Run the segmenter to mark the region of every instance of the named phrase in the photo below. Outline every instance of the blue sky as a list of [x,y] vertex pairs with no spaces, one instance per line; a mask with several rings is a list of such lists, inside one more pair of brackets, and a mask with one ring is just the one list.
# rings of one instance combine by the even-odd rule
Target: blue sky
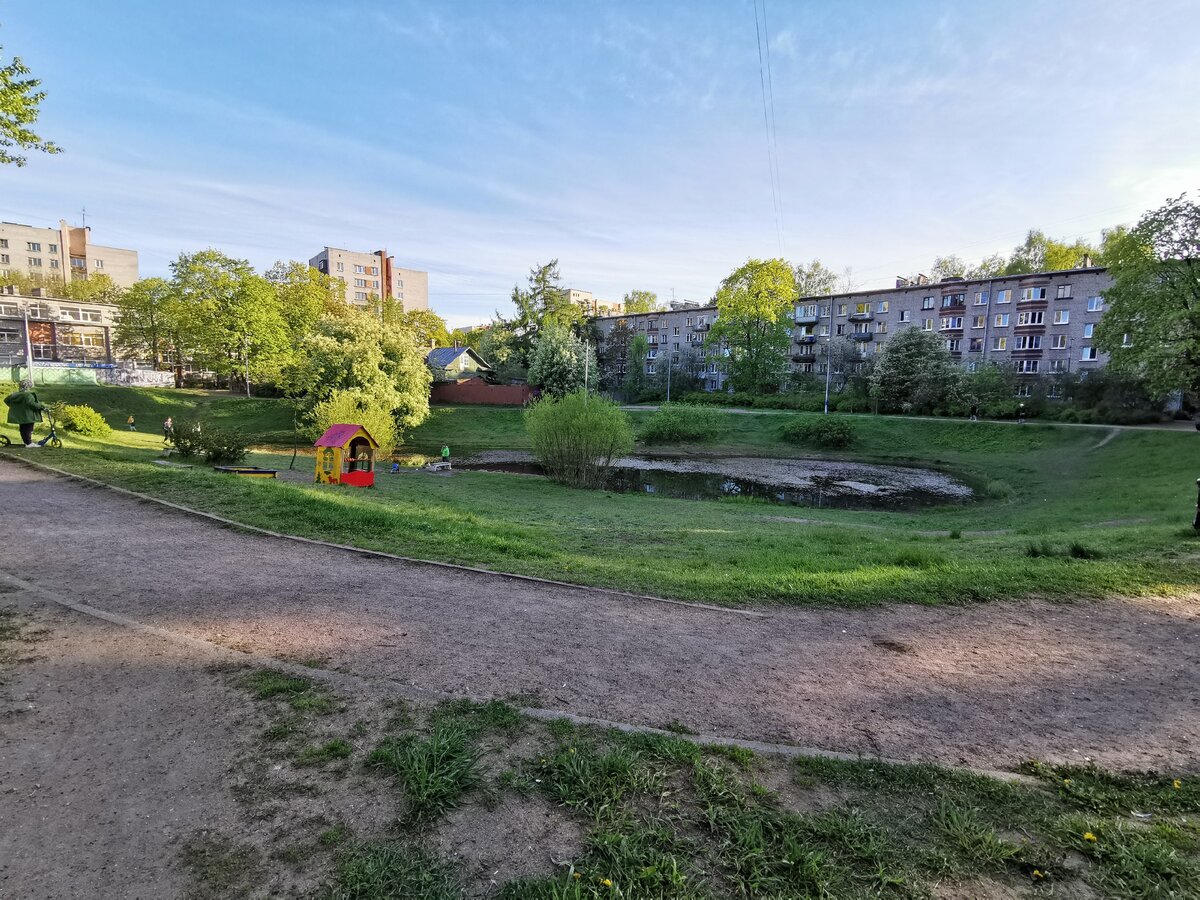
[[753,0],[714,2],[224,2],[59,2],[52,13],[28,4],[0,3],[0,45],[25,59],[49,91],[39,129],[67,152],[0,171],[0,218],[36,224],[77,221],[85,205],[96,242],[139,249],[144,274],[163,274],[178,252],[214,246],[264,267],[281,258],[306,259],[327,244],[371,251],[385,245],[401,265],[429,270],[432,306],[455,326],[486,320],[534,263],[558,257],[566,283],[614,300],[635,287],[692,300],[710,297],[720,279],[748,257],[818,258],[865,289],[925,268],[941,252],[975,258],[1016,245],[1030,226],[1064,237],[1090,237],[1200,183],[1199,55],[1193,44],[1200,13],[1195,2],[778,2],[761,3],[771,60],[782,229],[772,200]]

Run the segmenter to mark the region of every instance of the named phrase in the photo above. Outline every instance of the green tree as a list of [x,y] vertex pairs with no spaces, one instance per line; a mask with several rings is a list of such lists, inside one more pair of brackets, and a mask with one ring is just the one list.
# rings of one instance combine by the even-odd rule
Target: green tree
[[968,411],[973,405],[981,415],[1008,415],[1018,403],[1014,399],[1020,380],[1012,364],[987,361],[979,364],[974,371],[961,373],[953,388],[953,398],[962,411]]
[[335,408],[352,401],[365,410],[385,410],[392,418],[397,439],[408,429],[420,424],[428,415],[431,374],[424,361],[426,353],[415,332],[401,325],[386,325],[371,312],[351,308],[341,315],[326,315],[319,319],[300,345],[300,351],[285,373],[285,384],[289,393],[302,399],[303,406],[311,422],[319,405],[336,397]]
[[1084,261],[1085,257],[1090,256],[1094,259],[1099,255],[1097,249],[1080,238],[1070,244],[1046,236],[1044,232],[1034,229],[1029,231],[1024,242],[1014,249],[1003,270],[1004,275],[1023,274],[1035,272],[1064,270],[1079,267]]
[[787,376],[788,368],[787,356],[791,343],[790,315],[797,296],[795,274],[789,263],[782,259],[762,260],[752,259],[736,270],[722,282],[716,296],[717,322],[710,330],[709,347],[718,342],[728,347],[728,365],[729,379],[735,391],[762,393],[777,390]]
[[807,265],[801,264],[795,267],[795,275],[796,293],[798,298],[821,296],[832,294],[837,291],[839,280],[838,276],[819,261],[815,259]]
[[662,311],[665,307],[659,303],[656,293],[643,290],[631,290],[624,295],[622,302],[624,312],[630,314]]
[[414,310],[402,313],[399,317],[399,325],[413,332],[419,344],[428,349],[435,347],[446,347],[453,346],[453,340],[443,319],[431,310]]
[[180,309],[180,332],[196,364],[225,377],[245,379],[248,392],[249,381],[276,378],[291,355],[292,346],[287,324],[281,312],[279,296],[268,281],[254,272],[248,261],[235,259],[212,249],[182,255],[171,264],[173,290]]
[[1200,393],[1200,206],[1186,198],[1186,194],[1167,201],[1162,207],[1145,213],[1134,228],[1113,238],[1106,250],[1112,285],[1103,294],[1107,309],[1096,331],[1096,346],[1111,354],[1110,366],[1115,372],[1140,379],[1157,398],[1178,390]]
[[524,421],[535,455],[551,479],[575,487],[601,487],[608,470],[614,462],[632,449],[634,438],[628,416],[614,403],[603,398],[577,391],[561,397],[544,397],[525,411]]
[[908,327],[899,331],[884,344],[876,359],[870,378],[870,394],[878,403],[881,411],[915,413],[929,412],[946,402],[957,382],[959,371],[942,339],[914,327]]
[[648,337],[643,333],[636,333],[628,340],[628,348],[626,376],[623,385],[623,390],[629,401],[636,401],[645,392],[648,385],[648,378],[646,372],[646,362],[648,358],[649,348]]
[[40,111],[39,107],[46,95],[40,88],[41,80],[28,77],[31,73],[20,57],[13,57],[8,64],[0,66],[0,165],[11,164],[21,167],[26,164],[27,158],[14,151],[31,150],[54,154],[62,152],[62,148],[49,141],[43,139],[29,127],[36,123]]
[[540,331],[548,325],[557,325],[578,330],[585,318],[579,305],[570,301],[568,290],[562,286],[558,266],[558,259],[553,259],[547,264],[534,266],[530,271],[525,289],[514,285],[511,298],[517,312],[513,319],[507,320],[497,317],[512,335],[511,345],[521,365],[527,368],[532,364],[532,356]]
[[593,390],[600,379],[594,351],[590,344],[585,344],[567,328],[558,324],[549,324],[541,330],[529,369],[529,381],[551,396],[560,397],[583,389],[586,383],[588,390]]
[[294,342],[305,336],[321,316],[327,313],[336,313],[346,308],[344,297],[345,284],[341,279],[333,278],[302,262],[296,261],[278,261],[263,275],[275,290],[279,305],[279,311]]
[[136,282],[121,294],[116,303],[119,312],[113,334],[113,342],[118,349],[135,358],[149,360],[157,368],[164,366],[174,355],[179,342],[179,311],[171,283],[164,278],[145,278]]

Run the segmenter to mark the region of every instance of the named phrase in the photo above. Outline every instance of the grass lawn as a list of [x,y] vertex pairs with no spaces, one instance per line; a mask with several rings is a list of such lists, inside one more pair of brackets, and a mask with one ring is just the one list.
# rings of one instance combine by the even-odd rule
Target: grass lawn
[[[1200,590],[1200,542],[1191,528],[1198,435],[1189,432],[1133,429],[1114,432],[1090,428],[852,416],[860,438],[848,458],[943,468],[977,487],[983,499],[971,505],[905,512],[810,509],[743,500],[691,501],[570,489],[526,476],[459,471],[449,478],[417,472],[378,476],[378,489],[367,491],[217,476],[205,467],[174,471],[149,464],[162,447],[157,427],[163,417],[203,410],[242,426],[265,444],[289,435],[291,408],[281,401],[115,388],[62,388],[43,391],[46,398],[90,403],[119,428],[127,409],[153,410],[154,434],[119,431],[101,442],[68,434],[63,451],[37,451],[45,462],[262,527],[414,556],[680,598],[737,604],[749,602],[858,605],[905,601],[929,603],[1031,596],[1173,595]],[[414,431],[404,450],[432,453],[448,442],[457,457],[478,449],[527,448],[519,409],[436,408],[427,423]],[[776,432],[787,416],[727,414],[733,426],[721,444],[696,448],[655,446],[654,452],[744,453],[771,456],[817,455],[780,441]],[[287,467],[291,453],[254,452],[251,463]],[[312,458],[300,457],[296,466],[307,473]]]
[[[373,831],[356,818],[309,820],[289,828],[257,829],[271,844],[255,849],[225,843],[219,866],[189,864],[198,889],[237,885],[251,891],[276,868],[299,865],[324,884],[322,898],[348,898],[493,896],[509,900],[616,898],[683,900],[722,897],[895,897],[962,896],[1055,896],[1184,897],[1200,892],[1200,833],[1192,817],[1200,802],[1200,781],[1152,773],[1113,774],[1089,767],[1025,766],[1026,779],[1009,781],[931,766],[772,757],[737,748],[698,745],[684,734],[637,734],[527,719],[507,703],[455,701],[429,708],[333,695],[315,681],[280,670],[228,670],[229,684],[256,699],[243,723],[261,729],[255,753],[239,763],[245,783],[276,785],[265,801],[251,791],[241,794],[244,816],[280,815],[279,805],[364,780],[376,803],[394,809],[389,827]],[[557,851],[521,831],[531,821],[550,823]],[[527,877],[495,876],[514,868],[505,851],[516,851]],[[256,852],[263,866],[244,864]]]

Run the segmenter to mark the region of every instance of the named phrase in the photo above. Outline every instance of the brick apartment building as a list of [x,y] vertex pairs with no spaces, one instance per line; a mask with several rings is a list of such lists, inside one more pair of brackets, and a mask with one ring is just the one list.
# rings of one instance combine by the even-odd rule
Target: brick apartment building
[[[897,279],[896,287],[800,298],[793,312],[792,371],[824,376],[835,342],[849,343],[850,352],[834,353],[836,371],[856,360],[870,360],[899,329],[913,327],[939,335],[954,358],[970,369],[985,361],[1013,364],[1020,374],[1035,375],[1084,371],[1104,366],[1108,359],[1094,344],[1093,333],[1104,312],[1103,291],[1112,283],[1104,268],[1089,266],[1070,270],[969,280],[950,277],[934,284],[925,279]],[[682,360],[704,356],[703,382],[706,390],[723,390],[726,384],[719,349],[707,346],[706,335],[718,313],[714,305],[675,304],[666,312],[604,317],[596,320],[606,342],[620,326],[646,335],[650,346],[645,373],[655,375],[668,352],[679,366]],[[622,376],[627,362],[616,362]]]
[[[706,391],[724,390],[726,376],[722,366],[709,358],[712,348],[707,347],[707,335],[716,317],[716,306],[674,300],[665,311],[598,317],[597,323],[602,339],[602,351],[612,356],[612,342],[622,334],[621,328],[628,329],[627,335],[642,334],[647,338],[648,348],[645,368],[647,376],[658,376],[670,362],[673,372],[695,373],[702,381]],[[627,372],[628,362],[619,351],[613,363],[615,376],[623,379]]]
[[401,302],[406,311],[429,310],[428,283],[428,272],[395,266],[394,257],[388,255],[386,249],[369,253],[326,247],[309,260],[309,265],[324,273],[342,279],[346,286],[346,301],[354,305],[366,308],[372,298],[393,298]]

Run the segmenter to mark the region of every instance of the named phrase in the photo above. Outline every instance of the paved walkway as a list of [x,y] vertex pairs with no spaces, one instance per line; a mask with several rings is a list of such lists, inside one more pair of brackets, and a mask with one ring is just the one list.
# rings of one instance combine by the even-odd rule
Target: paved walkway
[[933,759],[999,769],[1030,757],[1080,760],[1088,756],[1110,766],[1200,768],[1200,601],[1090,601],[1073,604],[1026,602],[956,607],[899,606],[865,611],[771,608],[760,618],[381,559],[228,530],[188,515],[0,460],[0,505],[9,527],[0,547],[0,570],[97,607],[223,646],[295,659],[321,658],[329,668],[392,679],[452,696],[533,696],[542,707],[654,726],[676,720],[702,732],[898,758]]

